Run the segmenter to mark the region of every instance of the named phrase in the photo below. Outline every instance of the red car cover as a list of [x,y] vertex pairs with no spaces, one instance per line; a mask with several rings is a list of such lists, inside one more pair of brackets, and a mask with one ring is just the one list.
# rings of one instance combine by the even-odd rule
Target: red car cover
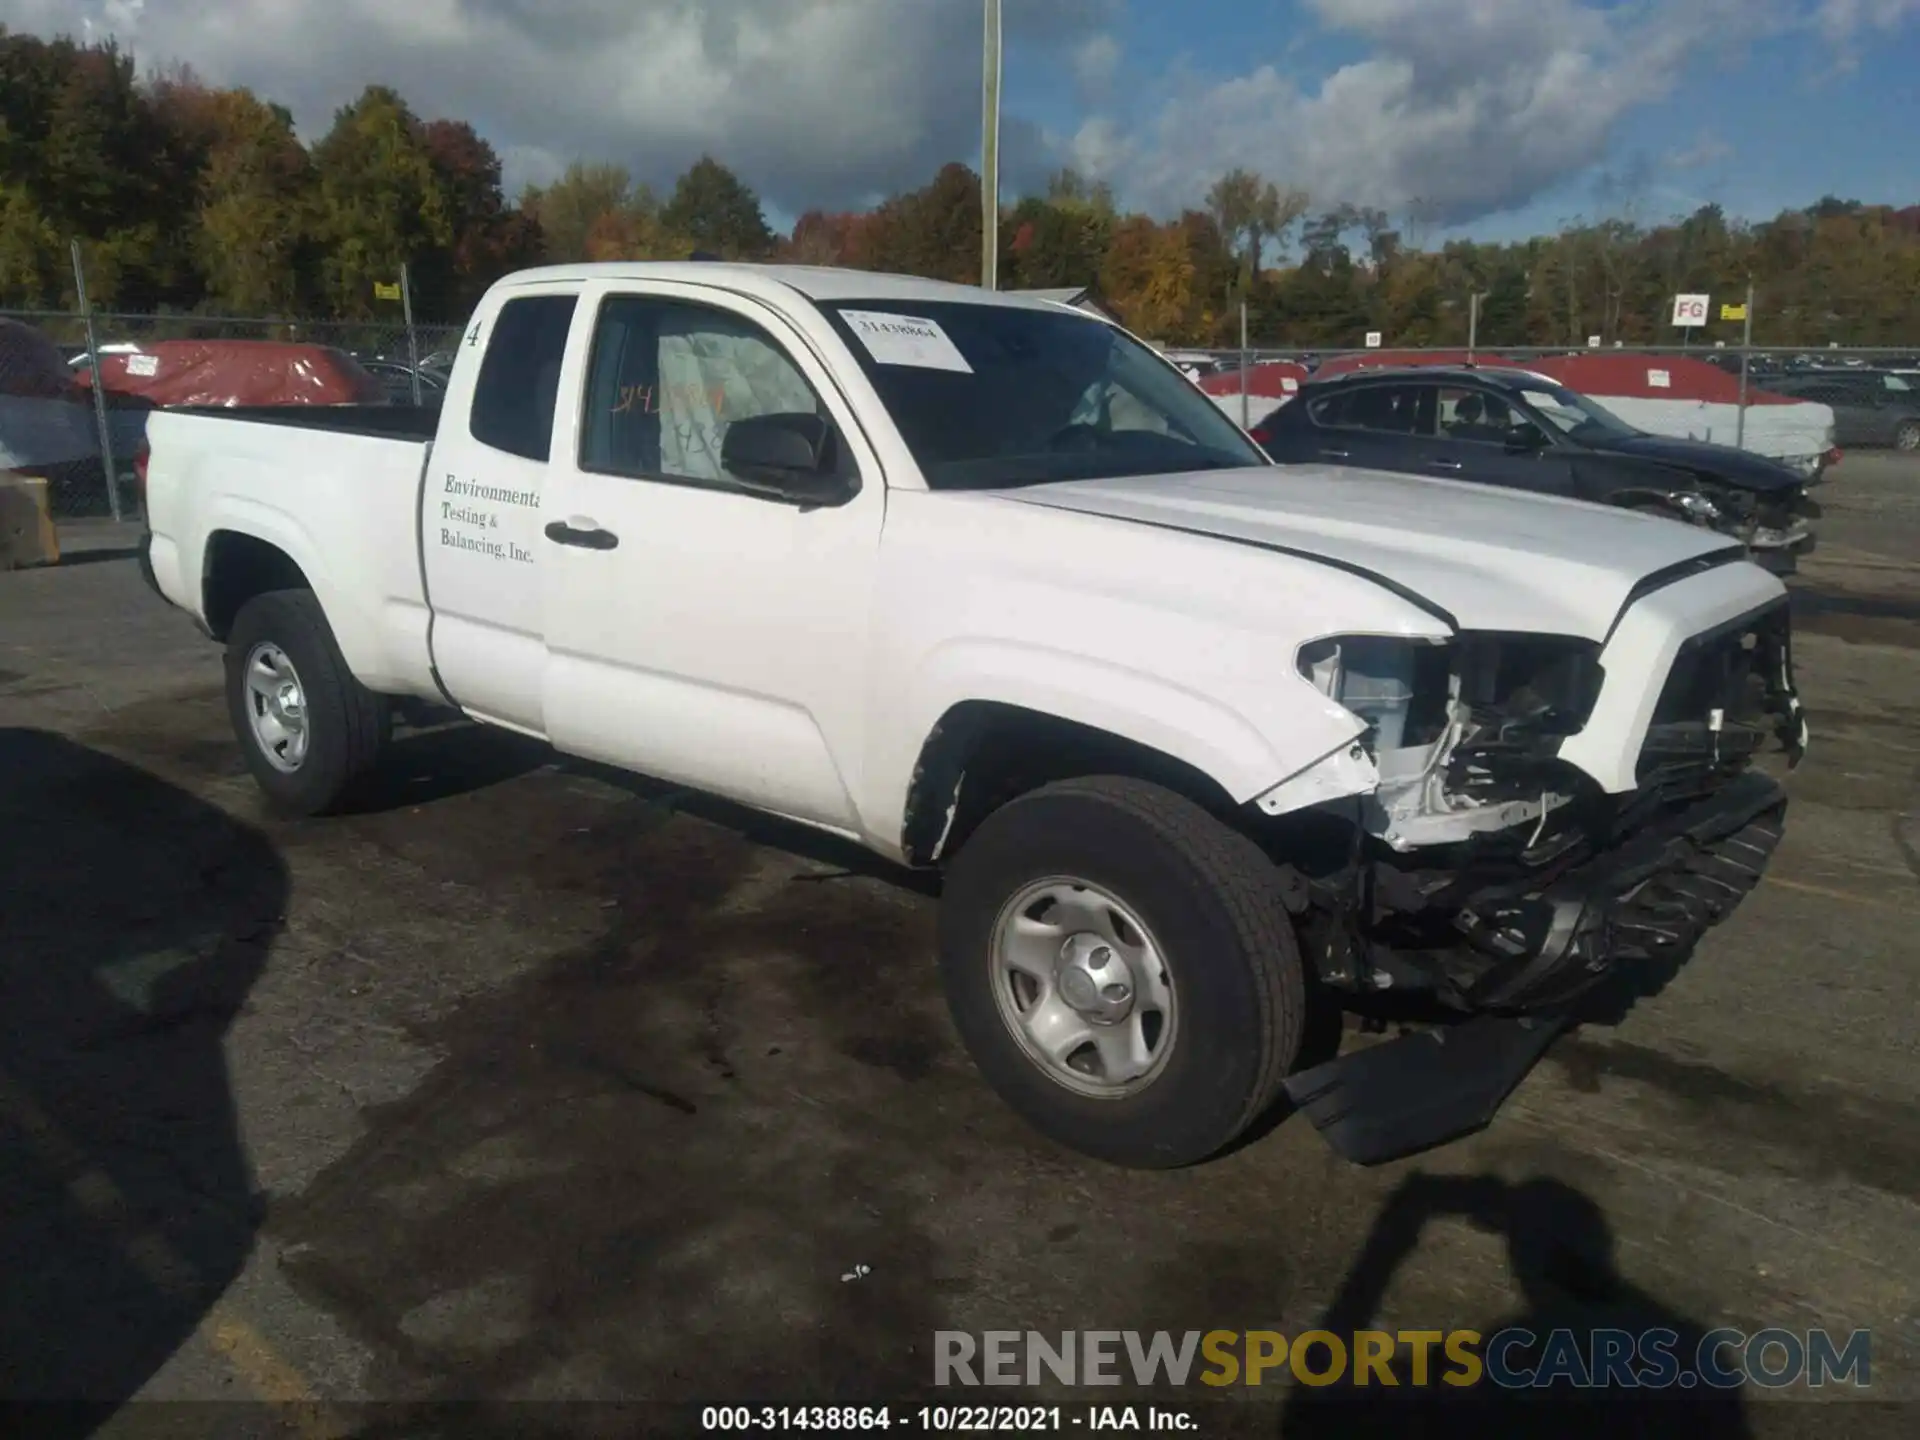
[[180,340],[149,342],[138,353],[102,355],[100,362],[101,382],[109,392],[137,395],[156,406],[255,406],[387,404],[386,388],[346,352],[322,345],[262,341]]

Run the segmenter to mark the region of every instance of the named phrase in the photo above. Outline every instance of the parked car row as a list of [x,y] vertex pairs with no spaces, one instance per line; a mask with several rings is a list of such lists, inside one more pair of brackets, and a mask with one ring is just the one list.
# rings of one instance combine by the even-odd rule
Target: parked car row
[[1920,452],[1920,374],[1903,374],[1887,370],[1864,369],[1847,371],[1811,371],[1768,378],[1767,388],[1776,393],[1828,404],[1835,416],[1835,443],[1843,447],[1888,447],[1907,452]]

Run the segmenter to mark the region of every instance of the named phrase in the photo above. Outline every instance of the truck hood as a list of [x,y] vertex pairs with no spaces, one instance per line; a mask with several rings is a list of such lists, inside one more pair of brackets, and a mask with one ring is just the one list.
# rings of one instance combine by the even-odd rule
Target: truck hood
[[1586,503],[1462,483],[1411,478],[1362,469],[1291,465],[1057,483],[990,492],[1005,501],[1075,511],[1272,549],[1365,574],[1397,593],[1418,599],[1458,628],[1572,635],[1603,641],[1640,582],[1707,557],[1739,551],[1726,538],[1676,521]]
[[1590,448],[1659,462],[1715,478],[1734,487],[1765,495],[1802,488],[1806,478],[1777,461],[1749,451],[1699,440],[1648,434],[1627,437],[1609,437],[1590,444]]

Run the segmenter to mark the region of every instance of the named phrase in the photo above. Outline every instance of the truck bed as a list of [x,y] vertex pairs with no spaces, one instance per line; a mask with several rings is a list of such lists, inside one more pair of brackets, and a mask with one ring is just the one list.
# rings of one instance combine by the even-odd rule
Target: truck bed
[[207,553],[237,535],[271,545],[288,557],[321,600],[344,657],[361,681],[390,694],[434,693],[427,637],[429,617],[421,571],[418,525],[423,479],[438,417],[429,410],[384,406],[277,406],[269,407],[183,407],[155,410],[148,425],[152,456],[148,472],[149,561],[162,594],[205,620]]
[[204,406],[172,407],[168,413],[185,414],[381,438],[432,441],[436,432],[440,411],[427,407],[363,405],[289,405],[228,407]]

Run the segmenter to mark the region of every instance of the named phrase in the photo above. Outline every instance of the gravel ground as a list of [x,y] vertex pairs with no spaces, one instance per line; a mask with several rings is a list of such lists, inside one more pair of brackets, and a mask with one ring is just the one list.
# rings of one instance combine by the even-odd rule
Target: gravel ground
[[[1815,735],[1769,879],[1666,989],[1619,1024],[1559,1041],[1487,1132],[1416,1160],[1356,1170],[1294,1122],[1210,1165],[1172,1175],[1119,1172],[1056,1150],[1024,1129],[983,1087],[949,1029],[930,964],[932,904],[923,888],[830,844],[695,798],[569,765],[516,738],[458,728],[408,735],[366,813],[302,824],[265,818],[228,732],[215,650],[145,590],[116,533],[74,531],[61,568],[0,576],[0,1264],[0,1394],[102,1402],[99,1411],[33,1411],[54,1430],[430,1434],[451,1402],[461,1431],[631,1431],[638,1414],[579,1402],[901,1401],[929,1390],[934,1331],[1594,1327],[1872,1329],[1872,1402],[1801,1392],[1657,1396],[1652,1418],[1608,1408],[1596,1424],[1683,1424],[1710,1433],[1911,1432],[1920,1394],[1920,1006],[1920,464],[1859,455],[1828,485],[1820,548],[1796,583],[1799,667]],[[1269,1385],[1232,1403],[1161,1394],[1215,1430],[1343,1434],[1368,1417],[1416,1433],[1437,1392],[1402,1389],[1380,1413]]]

